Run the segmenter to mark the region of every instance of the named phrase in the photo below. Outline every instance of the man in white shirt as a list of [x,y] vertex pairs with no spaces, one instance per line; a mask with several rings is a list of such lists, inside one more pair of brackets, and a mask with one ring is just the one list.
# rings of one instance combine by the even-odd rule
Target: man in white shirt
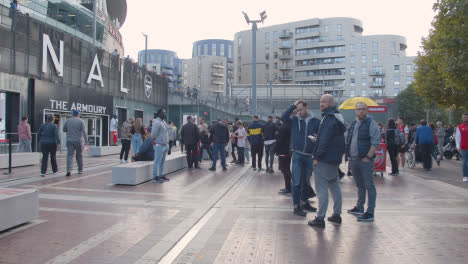
[[231,135],[239,140],[237,141],[238,155],[238,159],[236,163],[237,164],[243,166],[245,165],[244,149],[246,145],[246,139],[247,135],[243,125],[242,121],[238,120],[239,121],[236,121],[237,130]]
[[118,125],[117,115],[114,114],[110,122],[110,143],[112,146],[116,146],[117,139],[117,135]]

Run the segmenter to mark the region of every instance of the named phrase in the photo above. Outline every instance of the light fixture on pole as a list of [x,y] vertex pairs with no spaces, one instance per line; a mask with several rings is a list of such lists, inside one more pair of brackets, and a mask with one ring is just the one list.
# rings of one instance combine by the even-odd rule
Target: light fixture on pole
[[260,14],[260,20],[250,20],[248,16],[245,12],[242,12],[247,23],[248,24],[252,24],[252,95],[251,106],[252,104],[251,110],[252,114],[256,115],[257,113],[257,106],[256,85],[256,39],[257,23],[264,23],[264,20],[267,18],[266,11],[262,11]]
[[144,60],[142,65],[146,68],[147,68],[146,63],[147,65],[147,40],[148,36],[146,34],[142,32],[142,34],[145,38],[145,47]]

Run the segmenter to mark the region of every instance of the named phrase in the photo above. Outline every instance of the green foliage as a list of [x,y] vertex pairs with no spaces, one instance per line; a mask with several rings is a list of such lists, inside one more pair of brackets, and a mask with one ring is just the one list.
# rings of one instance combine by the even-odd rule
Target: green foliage
[[414,122],[415,123],[419,123],[419,119],[420,120],[426,117],[425,105],[424,100],[421,96],[416,93],[414,88],[409,84],[408,88],[399,93],[395,101],[400,116],[404,117],[407,124]]
[[433,28],[430,32],[428,37],[422,39],[423,51],[419,55],[415,62],[417,66],[417,70],[415,74],[415,89],[418,94],[424,97],[426,102],[434,102],[443,107],[449,107],[454,104],[458,107],[468,109],[468,0],[439,0],[435,3],[433,8],[437,13],[432,23]]

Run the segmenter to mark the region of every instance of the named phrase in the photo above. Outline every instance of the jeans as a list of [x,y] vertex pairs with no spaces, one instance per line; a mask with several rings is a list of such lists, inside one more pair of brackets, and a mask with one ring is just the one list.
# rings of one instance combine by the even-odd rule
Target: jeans
[[332,164],[319,161],[315,168],[315,185],[318,197],[319,203],[319,207],[317,217],[320,220],[324,220],[328,206],[328,190],[330,190],[334,202],[333,213],[335,215],[340,215],[342,207],[342,197],[340,187],[338,183],[338,164]]
[[237,146],[238,152],[238,161],[240,164],[244,164],[245,162],[244,151],[244,147],[241,147]]
[[165,146],[158,144],[154,145],[153,146],[154,150],[154,154],[153,175],[153,179],[155,179],[164,176],[164,165],[166,158],[166,156],[168,151],[168,147],[166,144]]
[[216,164],[218,156],[218,152],[219,153],[221,160],[221,164],[223,168],[226,168],[226,157],[225,148],[225,144],[213,143],[213,157],[212,168],[216,168]]
[[141,134],[134,134],[133,137],[132,141],[133,149],[133,153],[135,154],[139,152],[139,150],[143,143]]
[[244,148],[244,155],[246,160],[249,161],[250,161],[249,158],[249,149],[248,148]]
[[31,152],[31,140],[27,139],[20,139],[19,142],[18,152]]
[[398,156],[398,146],[392,145],[388,145],[388,149],[389,157],[391,162],[392,168],[392,174],[395,174],[399,172],[398,167],[397,154]]
[[198,155],[198,151],[197,144],[192,144],[188,145],[185,145],[187,156],[186,155],[187,160],[188,168],[193,168],[193,165],[195,165],[195,167],[198,167],[198,160],[199,162]]
[[256,165],[257,161],[256,159],[258,154],[258,167],[259,169],[263,167],[262,166],[263,148],[264,148],[263,144],[258,144],[256,145],[251,145],[251,149],[252,165],[253,168],[256,168],[257,164]]
[[81,142],[71,142],[67,141],[67,172],[71,172],[73,167],[73,157],[76,150],[76,159],[78,167],[78,171],[80,172],[84,171],[83,170],[82,147]]
[[271,143],[273,144],[265,145],[265,161],[267,168],[271,168],[271,170],[273,165],[274,159],[275,149],[276,143]]
[[463,177],[468,177],[468,150],[461,150],[462,158],[462,165]]
[[279,169],[283,174],[284,179],[285,183],[285,189],[291,191],[291,178],[292,178],[290,166],[291,164],[291,156],[289,155],[287,156],[279,156],[278,159],[279,165]]
[[350,163],[351,170],[358,190],[358,198],[356,206],[359,210],[364,210],[364,206],[366,199],[366,191],[368,196],[368,203],[367,212],[373,214],[375,209],[376,201],[376,190],[374,182],[373,169],[374,163],[372,159],[371,162],[365,162],[359,159],[355,160],[351,160]]
[[49,154],[50,154],[52,170],[54,173],[58,171],[56,159],[57,144],[55,143],[41,143],[41,150],[43,155],[42,158],[41,169],[41,173],[44,174],[47,172],[48,160]]
[[[130,152],[131,140],[129,139],[121,139],[122,146],[121,149],[120,156],[120,160],[122,160],[123,156],[124,156],[124,160],[126,161],[128,160],[129,150]],[[125,154],[125,157],[124,155]]]
[[313,159],[311,155],[306,155],[295,152],[293,152],[292,157],[292,195],[294,207],[300,204],[300,201],[306,202],[309,197],[314,196],[314,191],[310,184],[310,179],[312,175],[313,167]]

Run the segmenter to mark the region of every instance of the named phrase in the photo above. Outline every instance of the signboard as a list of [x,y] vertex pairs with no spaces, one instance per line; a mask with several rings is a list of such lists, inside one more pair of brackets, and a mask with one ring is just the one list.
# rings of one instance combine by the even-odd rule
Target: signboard
[[395,103],[395,99],[383,99],[383,103],[386,104],[388,104]]
[[368,106],[367,109],[369,113],[386,113],[387,111],[387,106]]
[[148,99],[150,98],[152,90],[152,79],[149,75],[145,75],[144,80],[145,90],[145,94]]

